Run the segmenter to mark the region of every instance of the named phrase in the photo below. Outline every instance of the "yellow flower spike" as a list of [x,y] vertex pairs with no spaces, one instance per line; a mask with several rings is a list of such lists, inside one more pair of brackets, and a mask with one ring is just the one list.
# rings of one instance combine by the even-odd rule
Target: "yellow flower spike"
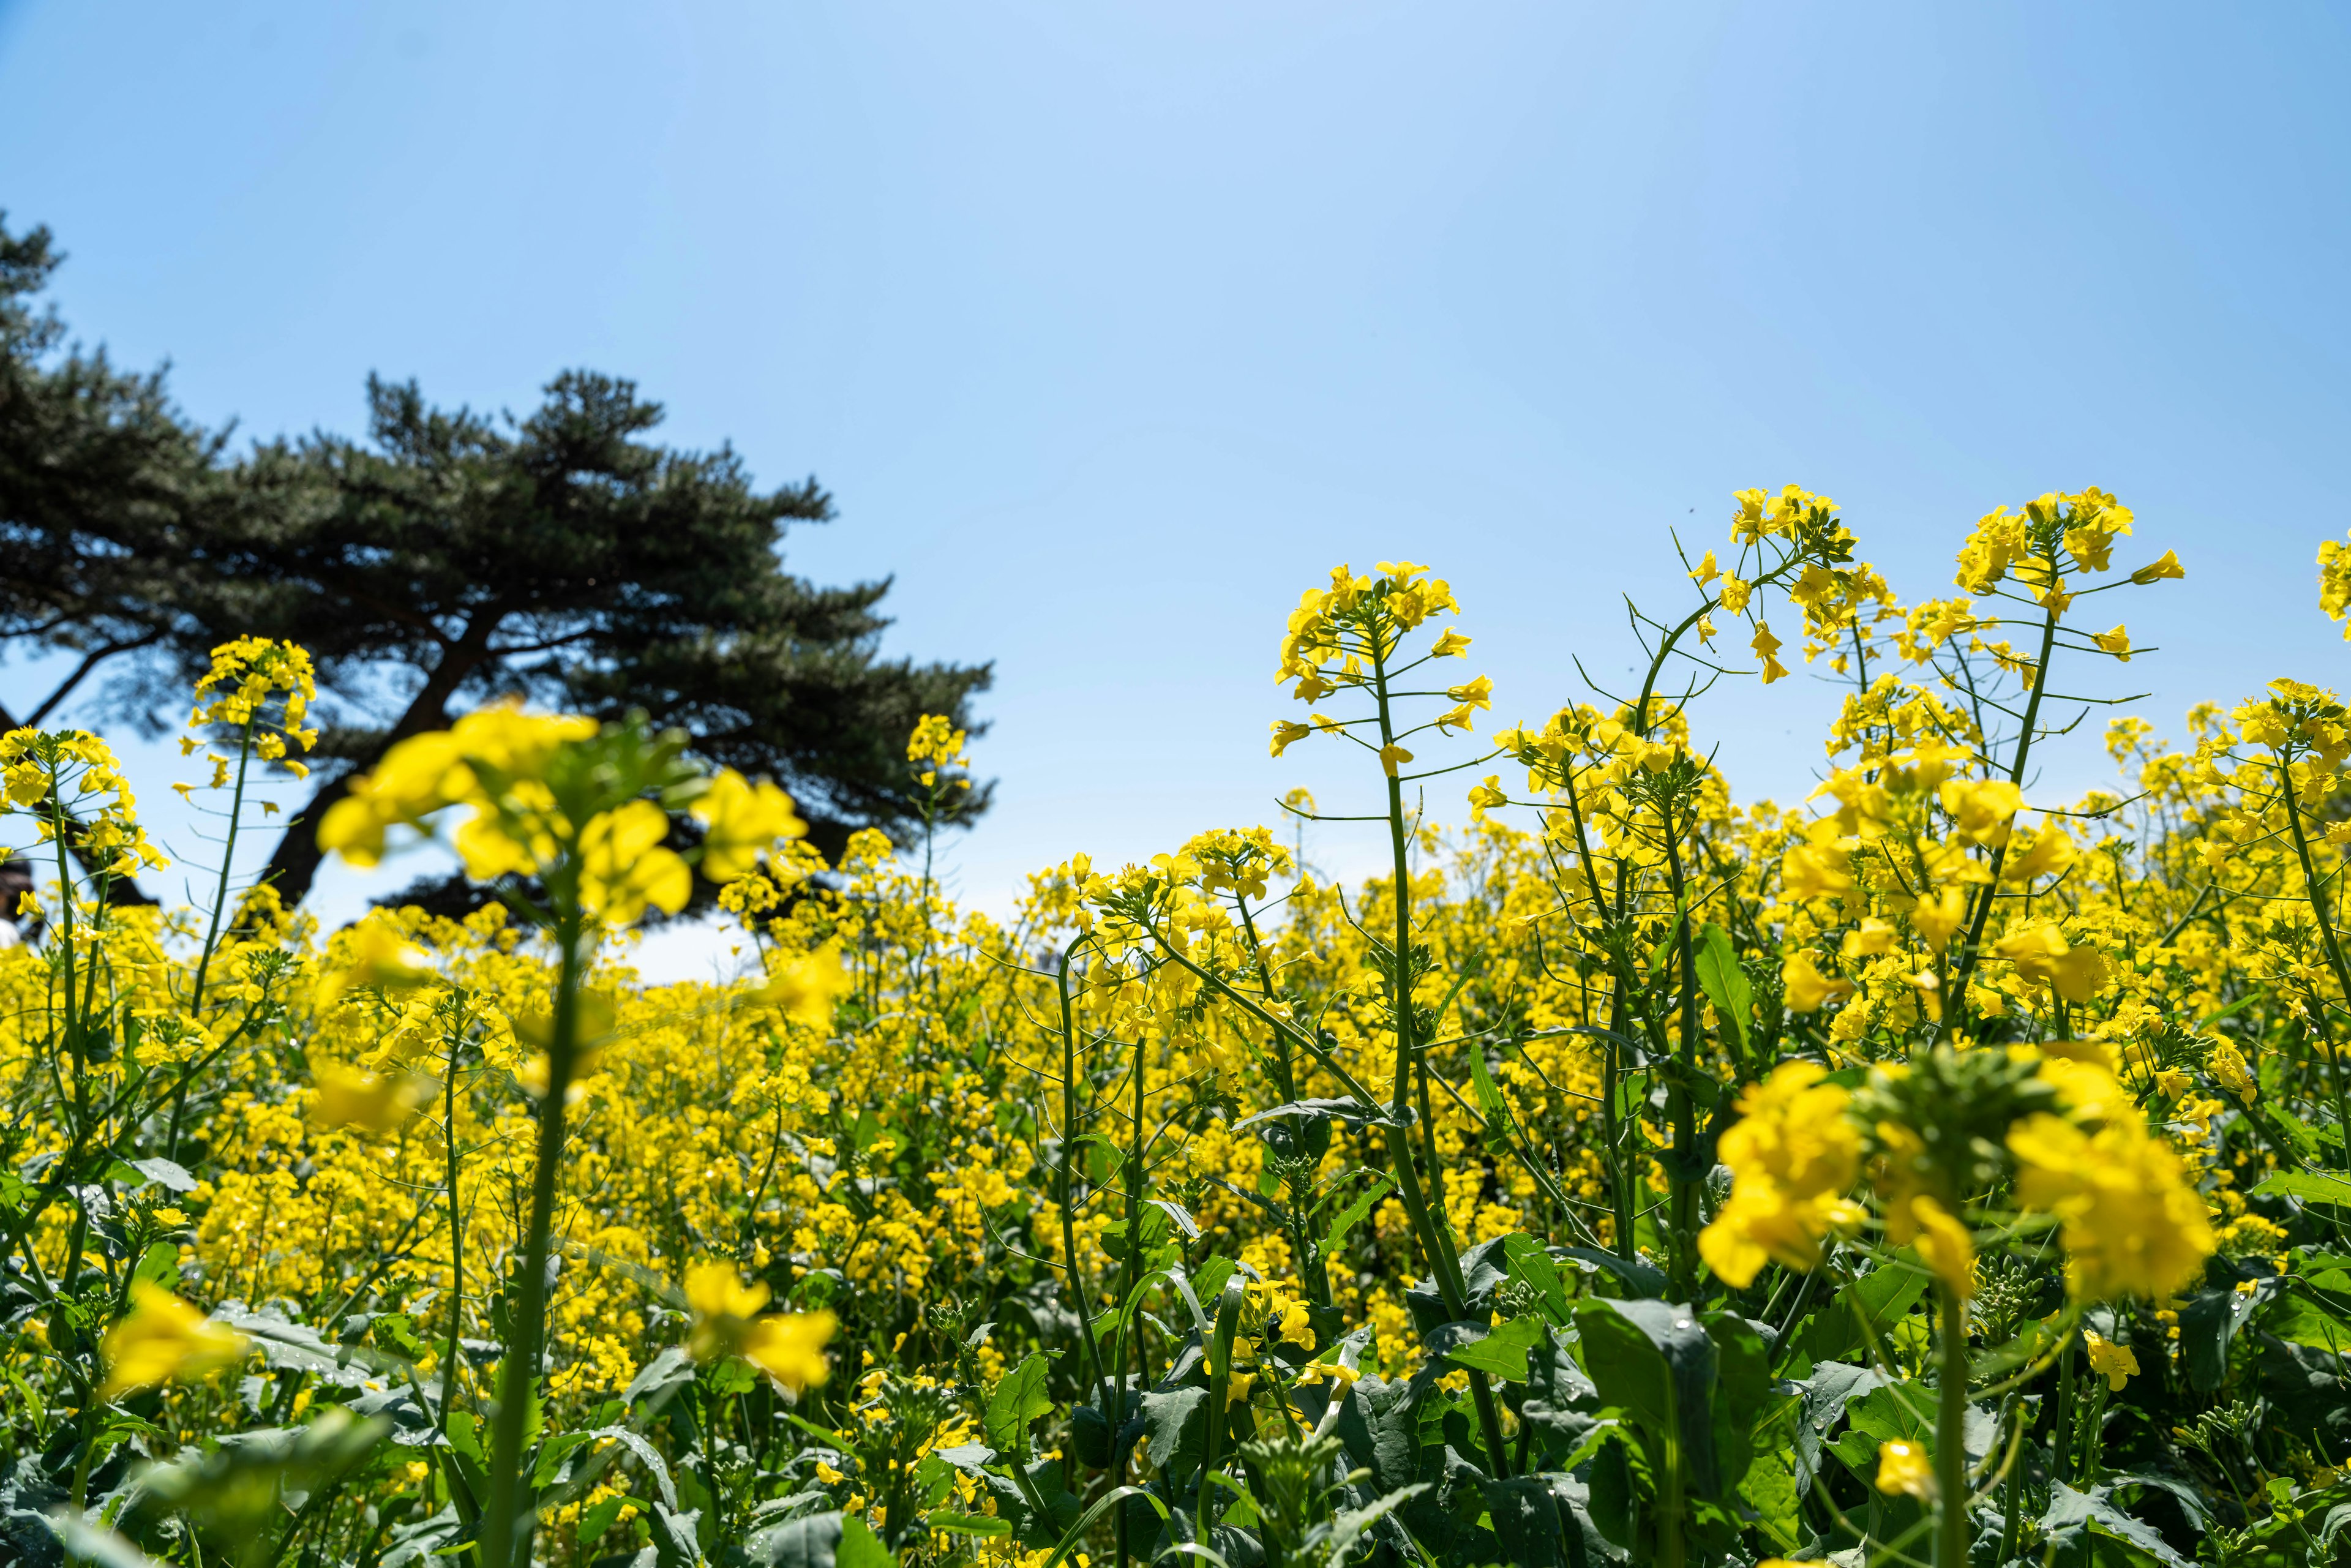
[[830,1026],[834,1002],[853,989],[853,980],[843,969],[836,948],[828,947],[780,964],[755,995],[760,1002],[780,1009],[796,1021],[820,1030]]
[[796,1394],[824,1384],[830,1377],[830,1363],[823,1350],[836,1333],[837,1316],[828,1310],[810,1313],[774,1314],[753,1320],[738,1354]]
[[100,1346],[108,1375],[99,1393],[105,1399],[172,1381],[195,1379],[242,1358],[248,1342],[234,1331],[207,1318],[179,1297],[148,1280],[135,1280],[131,1286],[131,1312],[109,1330]]
[[2208,1071],[2221,1086],[2250,1105],[2258,1089],[2258,1083],[2246,1059],[2234,1044],[2224,1040],[2215,1043],[2207,1059]]
[[2200,1278],[2204,1260],[2217,1246],[2205,1207],[2169,1145],[2150,1135],[2125,1100],[2117,1100],[2113,1115],[2093,1132],[2056,1113],[2036,1113],[2011,1127],[2006,1143],[2018,1166],[2017,1196],[2023,1207],[2059,1217],[2070,1291],[2077,1301],[2096,1301],[2128,1296],[2164,1301]]
[[1922,1195],[1912,1197],[1907,1205],[1908,1236],[1896,1235],[1896,1228],[1889,1222],[1889,1237],[1913,1245],[1943,1284],[1962,1301],[1971,1299],[1976,1292],[1975,1255],[1972,1235],[1963,1221],[1933,1197]]
[[1810,950],[1795,949],[1782,965],[1788,1008],[1799,1013],[1811,1012],[1852,995],[1854,988],[1851,982],[1822,975]]
[[2123,1391],[2128,1377],[2138,1375],[2141,1369],[2131,1348],[2108,1340],[2094,1332],[2085,1330],[2084,1340],[2092,1374],[2107,1377],[2109,1392]]
[[1448,687],[1446,694],[1449,701],[1464,706],[1490,711],[1492,706],[1490,698],[1493,684],[1490,677],[1481,674],[1468,682]]
[[[706,880],[729,883],[749,873],[779,841],[805,838],[808,825],[798,816],[792,798],[777,785],[763,779],[755,784],[732,768],[721,770],[690,809],[694,816],[706,825],[700,869]],[[930,756],[945,746],[954,750],[941,761],[958,761],[963,737],[958,731],[943,737],[926,737],[918,727],[915,744],[928,744]]]
[[1762,662],[1761,683],[1767,685],[1785,677],[1788,672],[1775,656],[1782,643],[1771,632],[1768,623],[1758,623],[1750,646],[1753,653]]
[[741,1356],[796,1394],[827,1382],[831,1369],[823,1350],[838,1326],[833,1312],[759,1314],[771,1297],[765,1283],[745,1283],[731,1264],[708,1260],[688,1268],[684,1291],[695,1318],[688,1338],[689,1354],[704,1363],[725,1355]]
[[2132,572],[2130,580],[2137,584],[2145,585],[2167,579],[2184,579],[2185,572],[2174,550],[2167,549],[2158,560]]
[[430,955],[405,936],[392,920],[379,913],[360,922],[350,929],[346,948],[347,963],[328,972],[318,987],[313,1004],[323,1010],[352,989],[408,990],[433,984],[438,977],[431,965]]
[[1843,1196],[1859,1176],[1860,1134],[1844,1114],[1851,1094],[1839,1086],[1821,1082],[1826,1070],[1813,1061],[1783,1062],[1764,1082],[1749,1085],[1738,1104],[1741,1118],[1720,1137],[1719,1156],[1733,1174],[1733,1196],[1698,1238],[1701,1256],[1717,1274],[1736,1288],[1745,1288],[1770,1260],[1801,1271],[1818,1264],[1822,1238],[1860,1223],[1864,1211]]
[[2018,786],[2007,780],[1979,780],[1948,779],[1940,786],[1938,798],[1961,836],[1988,846],[2004,841],[2010,820],[2021,807],[2022,798]]
[[1275,758],[1280,758],[1288,747],[1313,733],[1313,727],[1308,724],[1290,721],[1275,721],[1271,727],[1270,755]]
[[428,1078],[414,1074],[372,1072],[322,1060],[314,1065],[310,1118],[322,1127],[348,1127],[371,1134],[383,1134],[405,1125],[432,1094],[436,1085]]
[[1302,1368],[1296,1381],[1300,1386],[1318,1385],[1327,1380],[1336,1387],[1352,1387],[1363,1375],[1358,1369],[1336,1363],[1316,1360]]
[[1437,641],[1430,650],[1430,656],[1437,658],[1461,656],[1471,644],[1473,639],[1448,629]]
[[1932,1501],[1937,1492],[1931,1462],[1923,1445],[1904,1439],[1890,1439],[1881,1444],[1876,1487],[1882,1493],[1891,1496],[1907,1496],[1925,1501]]
[[1843,938],[1840,946],[1840,956],[1848,960],[1881,956],[1893,950],[1899,934],[1892,924],[1874,916],[1865,917],[1857,928],[1848,931]]

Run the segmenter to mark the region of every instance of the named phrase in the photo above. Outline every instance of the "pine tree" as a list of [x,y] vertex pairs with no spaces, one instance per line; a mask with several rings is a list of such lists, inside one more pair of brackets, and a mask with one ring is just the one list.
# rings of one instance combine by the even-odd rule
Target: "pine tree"
[[246,632],[300,641],[318,662],[329,719],[316,793],[277,845],[266,872],[290,904],[307,893],[319,863],[312,826],[355,777],[401,737],[443,727],[471,705],[507,696],[612,718],[633,710],[684,730],[704,756],[792,789],[822,845],[835,849],[856,826],[902,827],[913,819],[903,747],[918,716],[935,711],[967,724],[969,697],[988,685],[989,667],[884,659],[879,650],[886,580],[821,589],[784,570],[779,549],[789,524],[829,521],[833,503],[813,479],[763,492],[731,448],[689,453],[652,440],[664,413],[628,381],[577,371],[555,378],[538,408],[521,419],[432,407],[415,384],[369,381],[370,434],[362,442],[324,433],[260,444],[236,456],[170,404],[162,375],[125,377],[98,354],[61,349],[62,329],[29,303],[57,262],[45,230],[11,242],[0,227],[0,636],[120,666],[113,700],[155,725],[168,723],[215,643]]

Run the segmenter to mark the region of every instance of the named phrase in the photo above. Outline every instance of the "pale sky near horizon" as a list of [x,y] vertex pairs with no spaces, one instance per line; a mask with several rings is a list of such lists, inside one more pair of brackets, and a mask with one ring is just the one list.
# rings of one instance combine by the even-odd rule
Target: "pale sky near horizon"
[[[1374,776],[1309,744],[1268,759],[1275,643],[1296,595],[1339,561],[1426,560],[1453,581],[1500,717],[1539,718],[1630,662],[1620,593],[1662,607],[1681,589],[1668,528],[1699,549],[1722,540],[1733,489],[1795,481],[1829,494],[1906,598],[1946,593],[1959,535],[1993,505],[2098,484],[2137,512],[2126,561],[2177,549],[2189,579],[2104,601],[2155,653],[2085,675],[2171,731],[2194,700],[2234,701],[2283,673],[2342,685],[2346,648],[2314,603],[2317,541],[2340,534],[2351,329],[2343,281],[2351,210],[2351,17],[2327,7],[1250,4],[212,4],[0,2],[0,209],[54,228],[70,256],[54,297],[77,332],[135,366],[164,361],[189,411],[255,434],[360,426],[364,376],[416,377],[437,401],[525,410],[558,370],[580,364],[633,377],[670,408],[669,440],[736,445],[768,484],[817,474],[842,516],[788,539],[789,566],[821,581],[894,575],[893,652],[997,662],[977,764],[1001,781],[998,810],[949,852],[960,893],[1001,910],[1031,870],[1081,850],[1106,862],[1147,857],[1203,828],[1271,820],[1279,793],[1303,782],[1334,810],[1371,795]],[[1742,794],[1793,800],[1812,786],[1829,689],[1729,682],[1697,715]],[[2105,759],[2086,732],[2050,761],[2043,797],[2100,780]],[[340,917],[419,868],[395,864],[372,883],[331,877],[320,908]],[[174,761],[142,746],[132,773],[169,831]],[[654,944],[650,969],[693,973],[718,949],[684,934]],[[1332,870],[1368,870],[1373,855],[1333,825],[1309,841]],[[43,673],[11,662],[0,690],[26,706]]]

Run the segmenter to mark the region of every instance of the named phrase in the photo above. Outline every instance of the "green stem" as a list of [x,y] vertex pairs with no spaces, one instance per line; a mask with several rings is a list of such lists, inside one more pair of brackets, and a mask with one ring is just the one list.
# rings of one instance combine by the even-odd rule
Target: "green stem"
[[1965,1568],[1968,1563],[1969,1486],[1964,1428],[1969,1407],[1968,1329],[1965,1301],[1939,1280],[1936,1287],[1940,1311],[1940,1338],[1935,1466],[1937,1483],[1937,1568]]
[[460,1364],[465,1284],[463,1271],[463,1218],[460,1201],[456,1119],[456,1093],[462,1029],[453,1029],[450,1038],[449,1075],[444,1090],[444,1182],[449,1210],[451,1288],[448,1347],[443,1371],[443,1395],[438,1428],[445,1434],[455,1396]]
[[[1400,778],[1391,769],[1387,777],[1388,816],[1395,882],[1394,1025],[1396,1036],[1395,1071],[1387,1142],[1397,1172],[1400,1196],[1414,1224],[1450,1319],[1460,1321],[1468,1314],[1466,1294],[1440,1187],[1434,1214],[1420,1187],[1405,1124],[1416,1067],[1419,1069],[1422,1101],[1426,1101],[1426,1065],[1416,1052],[1416,1016],[1412,992],[1412,895]],[[1509,1457],[1490,1383],[1485,1374],[1473,1368],[1468,1375],[1491,1472],[1498,1479],[1510,1476]],[[1369,638],[1379,730],[1384,748],[1395,744],[1381,633],[1375,626]],[[1431,1128],[1426,1128],[1432,1178],[1441,1172]]]
[[528,1218],[520,1264],[515,1314],[502,1364],[490,1467],[488,1500],[481,1525],[482,1568],[524,1568],[528,1563],[535,1506],[523,1498],[522,1448],[541,1354],[549,1291],[546,1272],[556,1183],[565,1131],[565,1103],[576,1057],[580,989],[588,939],[575,914],[558,930],[561,964],[551,1023],[546,1089],[539,1109],[539,1129]]
[[[1057,972],[1063,1051],[1061,1147],[1057,1174],[1058,1189],[1066,1269],[1073,1305],[1077,1312],[1097,1398],[1107,1404],[1107,1381],[1093,1332],[1093,1304],[1081,1273],[1072,1212],[1072,1174],[1077,1121],[1073,1011],[1069,984],[1070,953],[1063,952]],[[1114,1420],[1107,1408],[1103,1414],[1114,1431],[1123,1411]]]
[[[1990,878],[1979,899],[1945,1006],[1958,1020],[1968,1019],[1967,983],[1980,956],[1981,942],[1995,899],[2008,846],[2005,839],[1994,848],[1990,866]],[[2045,612],[2040,651],[2034,667],[2033,682],[2022,721],[2017,747],[2009,772],[2010,781],[2021,788],[2035,732],[2038,713],[2047,684],[2059,612],[2053,607]]]

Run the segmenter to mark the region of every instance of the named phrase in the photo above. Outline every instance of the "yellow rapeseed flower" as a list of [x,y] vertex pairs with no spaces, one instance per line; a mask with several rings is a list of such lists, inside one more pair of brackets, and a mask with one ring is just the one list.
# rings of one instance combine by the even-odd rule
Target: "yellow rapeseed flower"
[[100,1346],[107,1375],[99,1395],[108,1399],[171,1381],[195,1378],[241,1359],[247,1343],[243,1335],[204,1316],[178,1296],[148,1280],[136,1280],[131,1289],[131,1311],[110,1329]]

